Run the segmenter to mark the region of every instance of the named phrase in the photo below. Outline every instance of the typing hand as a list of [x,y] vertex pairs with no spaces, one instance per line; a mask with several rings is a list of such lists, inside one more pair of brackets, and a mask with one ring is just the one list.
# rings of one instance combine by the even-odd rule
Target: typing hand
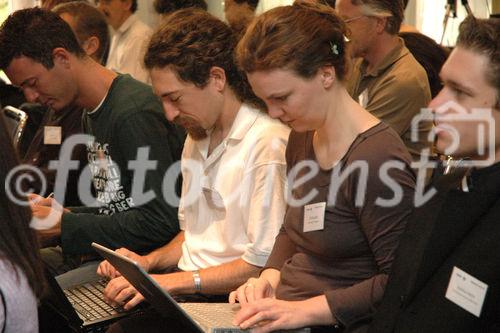
[[298,328],[310,325],[310,321],[305,315],[302,302],[295,302],[278,300],[273,298],[261,299],[255,302],[243,305],[241,309],[235,316],[233,323],[243,329],[251,329],[251,333],[265,333],[274,331]]
[[241,286],[235,291],[231,292],[229,296],[229,302],[234,303],[237,301],[243,305],[247,303],[252,302],[264,298],[273,298],[275,293],[274,289],[266,278],[261,277],[259,278],[250,278],[246,283]]
[[136,306],[144,300],[144,298],[126,279],[122,277],[118,277],[111,280],[107,285],[104,291],[104,298],[106,302],[114,306],[123,306],[124,310],[129,310]]
[[[125,248],[121,248],[114,251],[133,260],[146,271],[149,271],[149,262],[145,256],[141,256],[136,253]],[[102,261],[98,267],[97,272],[98,275],[112,279],[121,275],[109,262],[105,260],[106,261]]]

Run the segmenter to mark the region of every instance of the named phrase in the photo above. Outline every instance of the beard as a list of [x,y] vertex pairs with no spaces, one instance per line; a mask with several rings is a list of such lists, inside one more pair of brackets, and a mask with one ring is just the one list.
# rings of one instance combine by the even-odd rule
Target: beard
[[189,117],[181,116],[179,116],[174,119],[174,123],[184,128],[188,134],[193,140],[198,141],[202,140],[208,137],[208,135],[205,129],[201,126],[200,126],[198,122],[193,119]]

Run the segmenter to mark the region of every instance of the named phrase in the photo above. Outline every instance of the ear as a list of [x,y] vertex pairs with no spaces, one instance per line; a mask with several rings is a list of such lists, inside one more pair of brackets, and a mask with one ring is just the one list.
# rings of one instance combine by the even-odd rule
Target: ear
[[88,56],[93,57],[94,53],[99,49],[100,43],[99,39],[95,36],[90,36],[82,45],[82,46],[85,52]]
[[384,32],[387,24],[387,18],[385,17],[375,17],[376,23],[375,29],[377,34],[380,34]]
[[220,67],[216,66],[212,66],[210,70],[209,75],[210,79],[217,91],[221,92],[224,90],[226,83],[226,77],[225,70]]
[[326,66],[322,66],[319,70],[319,73],[322,84],[325,89],[329,89],[335,83],[336,79],[336,73],[335,68],[331,65],[324,65]]
[[57,64],[69,69],[70,67],[70,52],[69,52],[65,49],[61,47],[60,47],[53,49],[52,54],[54,64]]
[[121,0],[125,9],[128,9],[126,10],[131,11],[132,5],[132,0]]

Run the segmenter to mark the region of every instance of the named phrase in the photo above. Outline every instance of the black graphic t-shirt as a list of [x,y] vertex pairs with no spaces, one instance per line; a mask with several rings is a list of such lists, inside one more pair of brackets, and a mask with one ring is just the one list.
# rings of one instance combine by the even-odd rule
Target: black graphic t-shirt
[[[101,106],[93,112],[84,114],[83,123],[85,133],[93,135],[96,140],[87,144],[88,165],[95,194],[95,208],[85,207],[71,208],[71,213],[63,214],[61,240],[64,254],[77,254],[92,253],[91,242],[98,242],[112,248],[125,247],[135,251],[143,252],[151,250],[165,244],[179,232],[177,208],[169,205],[164,199],[162,188],[163,181],[169,167],[180,159],[185,136],[183,130],[166,120],[159,100],[153,93],[151,87],[138,81],[127,75],[119,75],[114,80]],[[144,172],[136,172],[135,181],[140,185],[134,185],[134,172],[130,166],[147,167]],[[136,162],[147,157],[148,162]],[[132,193],[133,187],[136,192]]]

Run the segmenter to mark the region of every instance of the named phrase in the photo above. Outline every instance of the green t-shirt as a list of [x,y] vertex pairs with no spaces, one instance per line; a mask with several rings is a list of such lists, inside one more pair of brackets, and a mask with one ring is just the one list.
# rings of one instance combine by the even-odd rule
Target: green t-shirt
[[[165,201],[162,191],[162,183],[169,167],[180,159],[185,136],[184,131],[166,120],[159,100],[153,93],[151,87],[138,81],[127,75],[118,75],[113,82],[101,106],[93,112],[86,112],[83,117],[84,132],[95,137],[95,141],[86,145],[93,186],[99,208],[90,209],[85,207],[72,208],[70,213],[63,214],[61,239],[62,247],[65,254],[79,254],[92,253],[91,243],[96,242],[112,248],[126,247],[131,250],[142,252],[149,251],[170,241],[179,231],[177,208],[170,205]],[[152,199],[144,203],[139,202],[139,196],[132,192],[134,174],[128,164],[138,159],[139,148],[146,148],[148,154],[147,159],[157,164],[148,168],[143,179],[144,186],[135,188],[136,192],[149,193]],[[135,181],[141,182],[140,176]]]

